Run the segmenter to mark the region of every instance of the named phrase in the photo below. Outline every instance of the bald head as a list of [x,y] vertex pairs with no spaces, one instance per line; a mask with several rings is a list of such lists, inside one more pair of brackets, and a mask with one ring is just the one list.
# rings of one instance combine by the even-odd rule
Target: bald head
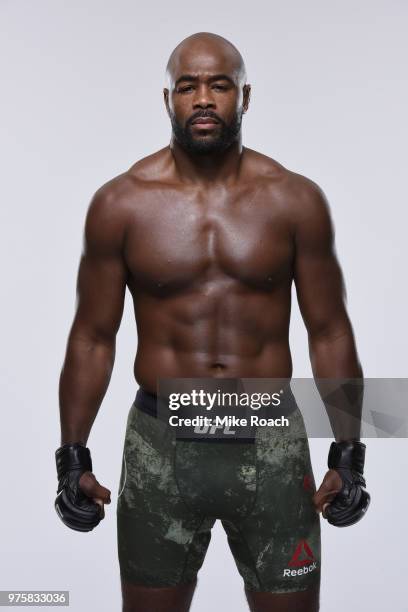
[[246,71],[244,61],[238,49],[230,42],[222,36],[208,32],[200,32],[192,35],[181,41],[172,52],[169,58],[166,68],[166,78],[167,84],[171,87],[180,75],[187,70],[192,73],[205,70],[217,72],[217,67],[221,66],[228,71],[238,86],[241,87],[246,83]]

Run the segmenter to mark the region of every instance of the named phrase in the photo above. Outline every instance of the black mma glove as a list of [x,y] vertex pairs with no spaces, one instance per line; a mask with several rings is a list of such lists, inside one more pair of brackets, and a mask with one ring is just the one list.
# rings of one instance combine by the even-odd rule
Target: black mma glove
[[55,503],[55,508],[63,523],[74,530],[81,531],[90,531],[99,524],[100,520],[103,518],[101,506],[85,495],[79,486],[79,480],[82,474],[87,471],[92,472],[92,463],[89,449],[80,443],[67,443],[57,449],[55,454],[57,471],[59,481]]
[[366,483],[363,476],[366,445],[358,441],[343,441],[341,442],[332,442],[329,453],[328,460],[328,467],[337,471],[341,478],[343,483],[342,489],[337,494],[325,510],[324,514],[330,524],[339,527],[344,527],[349,526],[357,522],[363,517],[367,510],[370,502],[370,495],[365,489]]

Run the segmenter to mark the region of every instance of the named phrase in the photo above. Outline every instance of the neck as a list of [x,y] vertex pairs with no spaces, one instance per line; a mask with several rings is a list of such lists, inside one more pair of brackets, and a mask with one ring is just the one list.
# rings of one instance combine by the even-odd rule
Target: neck
[[196,154],[188,152],[182,148],[173,135],[170,144],[170,149],[175,163],[176,169],[181,181],[194,183],[207,184],[217,182],[217,183],[234,184],[238,178],[244,149],[241,140],[241,133],[238,137],[228,148],[221,152],[202,154]]

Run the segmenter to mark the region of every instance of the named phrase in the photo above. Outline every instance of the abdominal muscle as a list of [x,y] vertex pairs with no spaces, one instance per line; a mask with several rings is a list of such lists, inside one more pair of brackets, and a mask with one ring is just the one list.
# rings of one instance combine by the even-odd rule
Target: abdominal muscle
[[290,378],[292,373],[292,363],[289,344],[290,303],[291,299],[290,284],[269,293],[231,291],[211,297],[195,293],[158,298],[141,292],[133,294],[138,334],[138,344],[134,367],[134,375],[139,387],[156,394],[158,380],[162,378],[200,378],[204,377],[235,378]]
[[[256,352],[239,350],[227,351],[225,345],[222,352],[215,353],[198,346],[193,349],[186,350],[170,345],[157,344],[152,339],[139,339],[134,368],[135,380],[140,387],[152,393],[157,393],[157,384],[160,379],[169,378],[290,378],[292,374],[292,361],[288,339],[277,340],[263,343]],[[238,342],[233,342],[236,350]]]

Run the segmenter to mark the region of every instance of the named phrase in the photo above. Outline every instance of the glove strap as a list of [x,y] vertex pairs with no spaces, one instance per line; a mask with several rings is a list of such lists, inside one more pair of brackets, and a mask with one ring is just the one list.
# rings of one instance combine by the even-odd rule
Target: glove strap
[[328,459],[328,465],[329,469],[334,469],[343,468],[355,471],[362,475],[364,468],[366,445],[359,441],[343,441],[341,442],[332,442],[330,448]]
[[55,455],[58,478],[59,480],[69,471],[81,469],[83,472],[88,471],[92,471],[92,464],[90,450],[81,443],[67,443],[57,449]]

